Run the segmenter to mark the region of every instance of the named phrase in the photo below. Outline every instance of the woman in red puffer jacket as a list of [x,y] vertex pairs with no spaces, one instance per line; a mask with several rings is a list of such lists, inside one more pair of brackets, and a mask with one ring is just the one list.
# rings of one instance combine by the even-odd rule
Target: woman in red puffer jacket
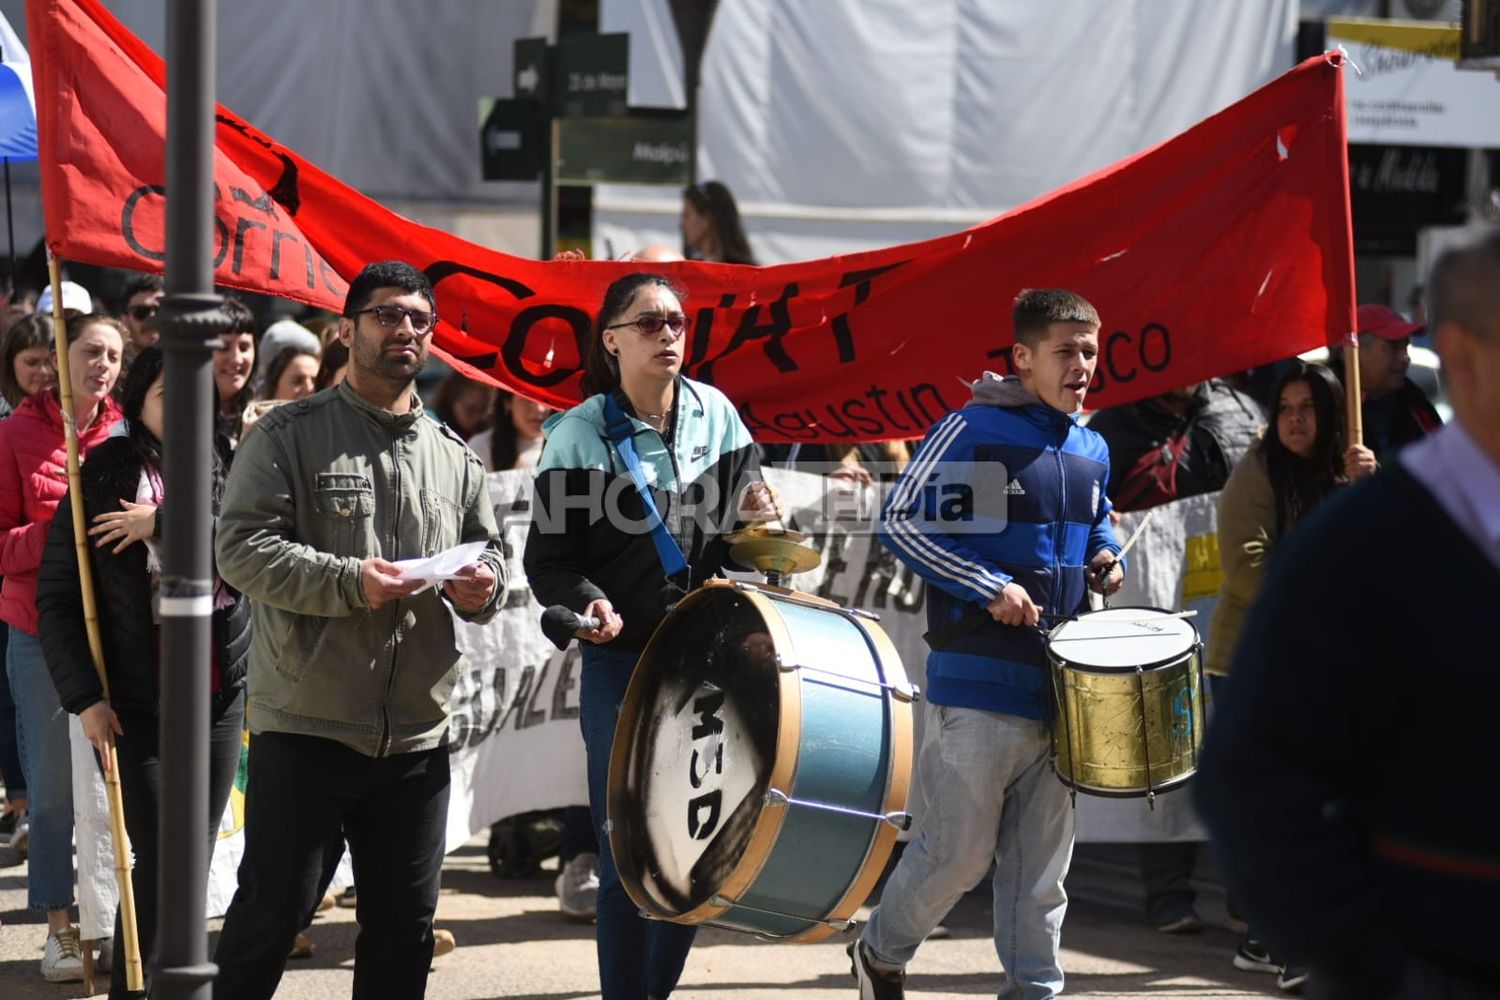
[[[11,628],[5,664],[17,710],[17,724],[27,782],[30,826],[28,884],[29,907],[47,913],[48,933],[41,965],[42,977],[55,982],[82,980],[82,960],[77,934],[69,919],[74,884],[72,858],[73,818],[69,725],[37,638],[36,582],[48,529],[68,486],[63,416],[57,388],[28,396],[9,419],[0,424],[0,594],[0,616]],[[72,318],[65,326],[71,386],[81,457],[109,436],[121,416],[110,395],[120,372],[126,330],[118,321],[95,314]]]

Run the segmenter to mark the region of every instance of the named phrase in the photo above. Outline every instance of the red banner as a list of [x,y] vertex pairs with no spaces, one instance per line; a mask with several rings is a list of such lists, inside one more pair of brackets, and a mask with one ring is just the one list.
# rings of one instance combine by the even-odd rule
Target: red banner
[[[915,436],[968,395],[958,381],[1007,366],[1011,301],[1023,287],[1071,287],[1093,300],[1104,320],[1099,369],[1089,406],[1119,404],[1338,341],[1354,326],[1353,267],[1341,60],[1331,55],[1308,60],[1241,101],[1170,140],[971,229],[925,242],[809,262],[754,268],[695,263],[648,265],[677,278],[687,289],[691,327],[685,372],[723,388],[758,439],[766,441],[853,441]],[[216,281],[340,311],[347,281],[369,261],[399,257],[428,272],[438,293],[436,349],[459,369],[556,406],[573,404],[590,321],[610,280],[643,265],[612,262],[540,262],[496,253],[389,212],[220,106],[217,131]],[[28,0],[48,243],[62,258],[139,270],[161,270],[164,258],[165,63],[94,0]]]

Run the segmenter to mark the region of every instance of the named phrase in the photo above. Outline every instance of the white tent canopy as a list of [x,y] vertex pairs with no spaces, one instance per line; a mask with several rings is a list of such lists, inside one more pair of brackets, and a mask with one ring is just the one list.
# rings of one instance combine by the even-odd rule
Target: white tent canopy
[[[721,0],[705,54],[700,95],[698,177],[725,181],[738,200],[761,262],[805,259],[923,239],[981,221],[1172,136],[1242,97],[1292,66],[1298,11],[1297,0],[1052,0],[1044,4],[949,0],[823,0],[817,4],[772,0]],[[675,244],[678,191],[606,185],[595,192],[596,253],[658,243]]]

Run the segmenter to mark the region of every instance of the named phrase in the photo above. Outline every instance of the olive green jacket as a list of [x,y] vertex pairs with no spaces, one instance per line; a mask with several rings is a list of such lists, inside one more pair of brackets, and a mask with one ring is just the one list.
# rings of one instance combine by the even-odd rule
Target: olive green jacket
[[1205,669],[1210,674],[1226,675],[1246,617],[1256,595],[1270,550],[1276,538],[1276,501],[1266,464],[1263,435],[1257,439],[1234,469],[1221,494],[1217,524],[1217,535],[1223,579],[1211,623]]
[[246,434],[236,453],[223,500],[215,546],[221,578],[251,598],[253,618],[247,712],[250,731],[291,733],[333,739],[371,757],[428,750],[445,744],[449,717],[447,703],[461,665],[448,603],[438,587],[371,610],[361,585],[360,561],[376,556],[390,561],[431,555],[464,541],[489,540],[483,559],[498,579],[492,597],[481,610],[460,616],[480,623],[493,617],[505,587],[501,547],[480,460],[450,431],[426,416],[418,403],[400,417],[365,400],[346,382],[340,386],[271,410]]

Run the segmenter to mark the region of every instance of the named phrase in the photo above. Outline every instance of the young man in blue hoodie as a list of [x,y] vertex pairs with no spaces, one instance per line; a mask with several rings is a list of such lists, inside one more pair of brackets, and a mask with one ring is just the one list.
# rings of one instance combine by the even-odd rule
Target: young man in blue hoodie
[[919,760],[927,807],[921,835],[908,846],[851,956],[862,999],[892,1000],[904,996],[904,969],[922,941],[994,861],[995,946],[1007,976],[1001,999],[1042,1000],[1058,995],[1064,982],[1057,954],[1066,901],[1063,885],[1074,841],[1074,819],[1067,790],[1050,771],[1045,626],[1085,607],[1086,587],[1112,594],[1123,580],[1107,497],[1109,457],[1103,438],[1076,423],[1097,362],[1100,321],[1092,304],[1071,290],[1043,289],[1023,291],[1014,304],[1014,377],[988,374],[972,385],[974,399],[934,424],[888,499],[880,525],[884,543],[928,582],[929,653],[924,738]]

